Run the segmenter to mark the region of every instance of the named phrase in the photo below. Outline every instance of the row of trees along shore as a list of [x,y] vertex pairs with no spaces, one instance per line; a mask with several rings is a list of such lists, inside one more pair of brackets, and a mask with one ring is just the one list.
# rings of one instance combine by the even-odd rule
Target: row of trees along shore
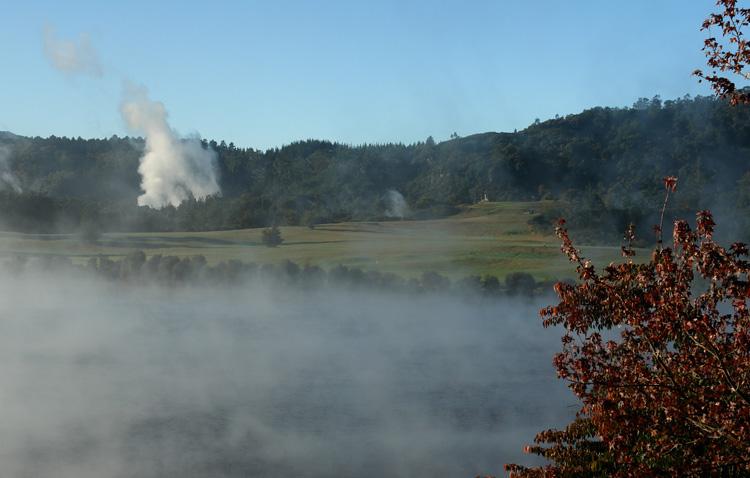
[[340,265],[325,269],[315,265],[301,265],[288,260],[278,264],[259,264],[235,260],[223,261],[211,266],[203,255],[184,257],[156,254],[147,257],[143,251],[135,251],[118,259],[102,255],[90,257],[85,264],[75,265],[68,256],[14,256],[5,260],[2,268],[13,276],[52,271],[71,272],[118,282],[135,284],[150,283],[168,286],[234,286],[241,287],[249,284],[290,287],[298,287],[303,289],[338,288],[351,288],[372,291],[385,291],[409,294],[433,292],[492,297],[532,297],[551,293],[553,281],[536,281],[531,274],[523,272],[510,273],[502,280],[493,275],[471,275],[455,280],[434,271],[423,272],[419,277],[405,278],[396,274]]

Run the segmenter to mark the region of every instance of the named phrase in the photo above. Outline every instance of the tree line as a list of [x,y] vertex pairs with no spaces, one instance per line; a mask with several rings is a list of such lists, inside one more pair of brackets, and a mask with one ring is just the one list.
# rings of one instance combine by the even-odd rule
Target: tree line
[[[750,169],[745,158],[750,154],[750,109],[746,106],[730,107],[726,101],[704,97],[669,100],[641,98],[628,108],[595,107],[576,114],[535,123],[521,131],[510,133],[485,133],[436,142],[432,138],[412,144],[369,144],[356,146],[310,139],[263,151],[207,140],[202,146],[216,151],[222,195],[203,201],[187,200],[179,206],[158,210],[136,206],[140,180],[136,169],[145,144],[141,138],[88,139],[56,137],[32,138],[0,133],[0,145],[9,150],[7,162],[23,191],[0,187],[0,220],[4,228],[28,232],[69,232],[85,227],[109,231],[192,231],[328,223],[355,220],[389,220],[389,190],[402,194],[414,219],[439,217],[454,213],[458,205],[475,203],[486,196],[490,201],[559,199],[561,210],[553,213],[570,218],[570,230],[593,236],[619,234],[631,221],[646,231],[654,222],[652,206],[661,194],[655,185],[664,175],[678,175],[687,192],[672,207],[681,212],[710,208],[721,217],[721,210],[750,212]],[[722,222],[746,235],[750,229],[742,213]],[[539,218],[535,226],[551,232],[556,217]]]
[[188,285],[204,287],[221,286],[243,286],[251,282],[274,287],[295,287],[303,289],[343,288],[416,294],[429,292],[492,297],[531,297],[551,293],[553,281],[536,281],[531,274],[524,272],[513,272],[501,279],[494,275],[471,275],[455,280],[434,271],[423,272],[419,277],[405,278],[393,273],[340,265],[325,269],[316,265],[301,265],[289,260],[277,264],[273,263],[260,264],[235,260],[224,261],[211,265],[202,254],[184,257],[157,254],[149,256],[139,250],[122,257],[92,256],[83,264],[74,264],[70,257],[50,255],[36,256],[14,255],[4,261],[3,269],[13,277],[27,273],[56,271],[98,278],[119,283],[150,283],[176,287]]

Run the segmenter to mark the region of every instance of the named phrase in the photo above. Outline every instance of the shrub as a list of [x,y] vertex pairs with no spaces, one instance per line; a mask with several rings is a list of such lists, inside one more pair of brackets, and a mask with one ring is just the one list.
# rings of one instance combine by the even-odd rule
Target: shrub
[[536,282],[534,278],[531,274],[523,272],[514,272],[507,275],[505,279],[506,291],[511,295],[522,295],[529,296],[533,295],[536,287]]
[[262,241],[266,246],[271,247],[275,247],[281,244],[284,240],[281,235],[280,229],[275,225],[270,228],[267,228],[262,231]]

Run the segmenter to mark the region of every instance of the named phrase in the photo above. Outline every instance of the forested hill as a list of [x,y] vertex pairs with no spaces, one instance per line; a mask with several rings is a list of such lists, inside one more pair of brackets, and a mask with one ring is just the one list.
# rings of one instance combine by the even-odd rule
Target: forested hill
[[[579,222],[619,230],[629,221],[650,225],[652,211],[659,208],[662,176],[677,175],[681,183],[674,207],[685,211],[706,208],[742,211],[750,205],[750,110],[746,107],[732,108],[712,97],[666,101],[641,99],[630,108],[592,108],[581,113],[537,123],[519,132],[478,134],[437,143],[430,138],[412,145],[386,144],[353,146],[310,139],[267,151],[238,148],[231,143],[203,142],[217,152],[222,195],[205,201],[190,201],[158,211],[136,207],[140,178],[136,169],[145,143],[137,138],[82,139],[78,138],[28,138],[0,131],[0,217],[4,228],[25,231],[66,231],[89,225],[107,230],[196,230],[256,227],[271,224],[309,224],[350,220],[369,220],[404,214],[420,218],[450,214],[457,205],[476,202],[486,194],[489,200],[561,199],[568,213],[579,217]],[[404,197],[408,209],[400,202],[398,193]]]

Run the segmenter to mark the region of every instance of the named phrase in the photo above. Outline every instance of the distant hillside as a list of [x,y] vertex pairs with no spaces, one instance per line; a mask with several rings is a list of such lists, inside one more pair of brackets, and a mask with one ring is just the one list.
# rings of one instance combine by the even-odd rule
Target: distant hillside
[[[7,187],[0,194],[0,212],[6,229],[37,231],[94,227],[112,230],[201,230],[255,227],[273,223],[293,225],[393,217],[394,190],[403,196],[410,216],[423,219],[453,213],[457,205],[475,203],[486,196],[490,200],[563,199],[568,208],[554,213],[574,218],[573,226],[594,231],[621,231],[628,222],[637,222],[646,232],[659,205],[663,175],[678,175],[681,182],[673,205],[678,212],[707,208],[726,211],[736,229],[746,227],[742,218],[732,216],[750,206],[750,110],[746,107],[731,108],[711,97],[668,101],[641,99],[631,108],[593,108],[582,113],[540,122],[516,133],[483,133],[438,143],[430,139],[414,144],[345,145],[312,139],[265,151],[238,148],[224,142],[203,142],[218,153],[222,196],[158,211],[134,206],[139,190],[138,161],[144,144],[141,139],[112,137],[108,139],[28,138],[0,132],[0,143],[8,151],[6,161],[24,192],[19,195]],[[537,220],[534,226],[549,229],[552,216]]]

